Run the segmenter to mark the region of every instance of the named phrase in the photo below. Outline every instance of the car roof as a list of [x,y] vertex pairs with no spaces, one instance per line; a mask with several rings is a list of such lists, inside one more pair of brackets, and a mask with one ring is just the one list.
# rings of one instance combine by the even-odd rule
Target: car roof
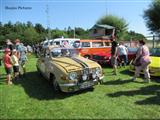
[[79,41],[84,42],[111,42],[111,40],[104,40],[92,39],[82,39]]

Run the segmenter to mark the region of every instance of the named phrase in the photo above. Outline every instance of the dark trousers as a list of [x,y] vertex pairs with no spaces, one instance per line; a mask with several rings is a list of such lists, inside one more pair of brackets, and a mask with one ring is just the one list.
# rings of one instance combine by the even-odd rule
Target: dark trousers
[[127,65],[128,61],[128,59],[127,55],[121,55],[119,56],[121,64],[123,60],[124,61],[124,65]]

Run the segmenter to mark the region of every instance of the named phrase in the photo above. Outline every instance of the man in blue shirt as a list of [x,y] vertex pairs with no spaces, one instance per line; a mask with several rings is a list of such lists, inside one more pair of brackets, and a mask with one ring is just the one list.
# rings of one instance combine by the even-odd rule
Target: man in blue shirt
[[16,43],[17,56],[19,59],[20,69],[21,67],[20,72],[20,74],[23,75],[25,75],[26,71],[25,64],[27,60],[27,55],[26,57],[27,50],[23,44],[22,42],[21,44],[19,39],[16,39],[15,43]]

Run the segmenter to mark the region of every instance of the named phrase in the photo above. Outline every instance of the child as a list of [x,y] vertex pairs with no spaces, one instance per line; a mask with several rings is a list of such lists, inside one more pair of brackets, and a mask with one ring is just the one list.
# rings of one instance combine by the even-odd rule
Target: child
[[16,49],[13,49],[12,53],[13,51],[11,58],[11,59],[13,66],[14,75],[14,79],[17,80],[19,79],[19,64],[18,60],[17,53]]
[[11,77],[12,68],[12,64],[10,55],[11,53],[10,49],[6,48],[5,50],[5,54],[3,58],[4,65],[7,75],[7,84],[12,84]]

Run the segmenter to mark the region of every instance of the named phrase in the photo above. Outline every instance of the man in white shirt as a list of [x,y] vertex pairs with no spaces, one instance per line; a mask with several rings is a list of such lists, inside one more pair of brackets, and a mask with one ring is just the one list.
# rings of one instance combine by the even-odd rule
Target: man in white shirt
[[123,42],[120,42],[120,44],[118,48],[118,54],[122,65],[122,62],[124,62],[124,66],[126,66],[128,62],[128,49],[125,47]]

